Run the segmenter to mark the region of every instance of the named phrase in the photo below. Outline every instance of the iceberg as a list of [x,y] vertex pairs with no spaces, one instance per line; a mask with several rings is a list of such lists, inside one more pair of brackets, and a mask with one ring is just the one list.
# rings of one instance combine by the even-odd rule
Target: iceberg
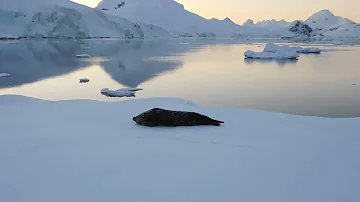
[[106,96],[109,97],[135,97],[135,95],[136,89],[135,91],[130,89],[131,90],[124,88],[126,89],[112,90],[108,89],[110,88],[105,88],[101,90],[101,94]]
[[144,90],[140,88],[123,88],[119,90],[124,91],[130,91],[134,92]]
[[11,75],[7,73],[0,73],[0,77],[11,77]]
[[249,50],[244,53],[245,57],[245,58],[258,59],[274,59],[278,60],[285,59],[297,59],[299,56],[299,54],[294,50],[290,48],[285,47],[281,47],[283,48],[279,48],[276,52],[256,52]]
[[302,48],[298,50],[297,49],[297,53],[321,53],[321,49],[317,48]]
[[79,54],[75,56],[78,58],[90,58],[91,56],[87,54]]
[[80,83],[88,83],[90,80],[86,78],[82,78],[81,80],[80,78]]
[[271,42],[267,43],[264,49],[264,52],[270,52],[274,53],[278,51],[279,49],[284,48],[293,50],[297,52],[298,53],[321,53],[321,49],[317,48],[309,48],[295,47],[291,47],[287,45],[280,46],[275,44]]
[[21,38],[18,36],[13,35],[9,34],[1,34],[0,32],[0,40],[17,40]]

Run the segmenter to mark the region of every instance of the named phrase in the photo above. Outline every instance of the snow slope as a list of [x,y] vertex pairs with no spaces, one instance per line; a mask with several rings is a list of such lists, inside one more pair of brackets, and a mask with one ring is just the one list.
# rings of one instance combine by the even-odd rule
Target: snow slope
[[96,7],[99,9],[105,9],[107,13],[128,19],[134,22],[138,22],[157,25],[164,28],[169,31],[175,36],[196,36],[202,33],[214,33],[218,37],[245,36],[270,36],[275,35],[267,29],[259,28],[250,28],[242,27],[232,22],[228,17],[223,20],[213,19],[208,20],[196,14],[190,12],[184,9],[184,6],[172,0],[155,0],[151,1],[147,0],[122,0],[126,3],[122,7],[118,8],[119,1],[113,0],[104,0]]
[[333,37],[360,37],[360,24],[358,24],[346,18],[340,17],[341,16],[336,16],[328,10],[323,10],[313,15],[308,19],[305,22],[318,32],[323,34],[324,36]]
[[2,33],[11,34],[23,37],[76,37],[80,38],[95,37],[113,37],[140,38],[144,37],[144,33],[139,26],[124,19],[106,14],[96,9],[91,8],[65,0],[36,0],[29,2],[21,0],[3,0],[0,6],[0,29]]
[[[8,202],[27,202],[31,201],[44,202],[84,201],[88,202],[125,201],[137,202],[144,201],[198,202],[200,201],[213,202],[225,201],[230,202],[247,201],[258,202],[345,202],[357,202],[360,197],[358,190],[360,183],[360,150],[359,143],[360,119],[333,119],[297,116],[249,110],[196,107],[188,101],[172,98],[144,99],[110,103],[83,100],[52,102],[8,95],[0,97],[0,200]],[[138,126],[132,121],[132,117],[154,107],[198,112],[225,121],[224,125],[220,127],[168,128],[147,128]]]

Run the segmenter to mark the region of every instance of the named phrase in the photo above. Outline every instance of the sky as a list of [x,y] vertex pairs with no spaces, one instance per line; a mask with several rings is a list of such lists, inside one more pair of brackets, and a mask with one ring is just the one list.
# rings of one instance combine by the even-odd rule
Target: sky
[[[299,20],[305,20],[313,14],[323,9],[329,9],[336,15],[346,17],[356,22],[360,23],[360,0],[250,0],[176,0],[178,2],[184,5],[186,9],[209,19],[214,18],[222,19],[229,16],[234,22],[241,24],[248,19],[252,19],[256,22],[258,21],[275,19],[278,20],[284,19],[288,21]],[[94,8],[101,0],[72,0],[74,1]]]

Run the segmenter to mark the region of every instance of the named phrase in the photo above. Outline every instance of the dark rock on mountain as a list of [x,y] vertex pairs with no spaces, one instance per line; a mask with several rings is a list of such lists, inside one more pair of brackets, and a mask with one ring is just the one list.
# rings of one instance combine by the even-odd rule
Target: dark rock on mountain
[[290,27],[289,31],[295,33],[296,36],[311,37],[315,35],[315,31],[308,25],[304,23],[299,21],[295,21],[295,23]]

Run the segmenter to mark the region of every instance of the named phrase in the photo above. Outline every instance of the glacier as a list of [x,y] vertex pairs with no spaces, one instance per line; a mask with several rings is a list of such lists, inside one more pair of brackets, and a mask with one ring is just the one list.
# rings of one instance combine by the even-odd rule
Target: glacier
[[105,37],[128,38],[144,38],[144,33],[139,25],[122,18],[109,15],[97,9],[90,8],[76,3],[65,0],[52,0],[48,1],[44,0],[35,0],[28,3],[22,0],[3,0],[0,7],[0,28],[1,32],[21,37],[50,38],[101,38]]

